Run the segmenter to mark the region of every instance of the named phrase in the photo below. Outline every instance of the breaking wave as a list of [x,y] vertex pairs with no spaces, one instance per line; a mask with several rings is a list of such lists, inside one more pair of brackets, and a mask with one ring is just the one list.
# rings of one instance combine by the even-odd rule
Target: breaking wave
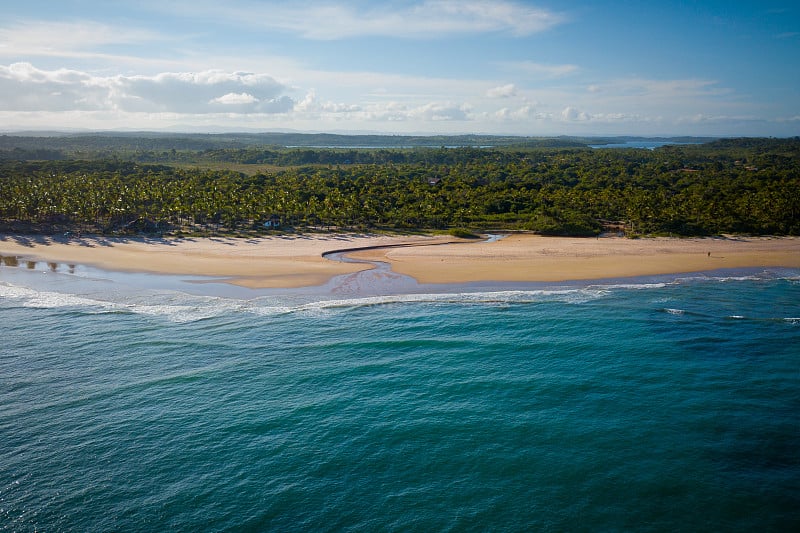
[[[631,291],[653,291],[658,293],[679,285],[715,282],[749,282],[780,279],[794,285],[798,279],[796,271],[788,272],[766,271],[744,275],[712,274],[666,278],[596,282],[590,284],[498,290],[467,285],[463,291],[450,291],[446,285],[431,286],[428,292],[425,286],[419,286],[420,291],[397,294],[337,296],[334,292],[294,291],[277,291],[265,297],[264,292],[253,292],[252,296],[237,297],[196,294],[170,289],[133,289],[122,284],[111,284],[100,286],[91,282],[87,285],[42,284],[40,279],[26,285],[8,281],[0,281],[0,301],[29,308],[74,308],[86,313],[130,313],[166,319],[173,322],[189,322],[235,314],[251,314],[257,316],[272,316],[296,313],[309,314],[325,314],[348,309],[387,305],[410,304],[514,305],[544,303],[581,304]],[[675,316],[694,315],[698,310],[665,305],[657,310]],[[779,318],[793,324],[799,323],[799,318]],[[728,314],[729,319],[744,319],[736,312]],[[661,301],[665,303],[670,301],[669,293],[664,291]]]
[[275,297],[265,296],[249,299],[242,299],[212,296],[202,296],[170,291],[145,291],[134,295],[116,294],[76,294],[39,289],[0,282],[0,298],[22,307],[39,308],[77,308],[86,313],[129,313],[166,318],[175,322],[189,322],[237,313],[249,313],[260,316],[265,316],[295,313],[315,313],[346,309],[399,304],[425,304],[506,305],[556,302],[570,304],[579,304],[605,297],[613,291],[654,287],[622,286],[518,290],[401,294],[344,298],[308,298],[299,302],[297,297],[279,296]]

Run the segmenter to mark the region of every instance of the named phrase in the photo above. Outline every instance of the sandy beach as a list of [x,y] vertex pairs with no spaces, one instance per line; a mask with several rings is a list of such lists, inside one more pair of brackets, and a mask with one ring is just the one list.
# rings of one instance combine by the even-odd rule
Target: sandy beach
[[727,268],[778,267],[800,268],[800,238],[750,237],[706,238],[653,238],[631,239],[616,237],[588,238],[547,237],[517,234],[495,242],[428,247],[397,248],[353,253],[353,257],[389,261],[396,272],[410,276],[422,283],[489,281],[559,281],[600,279],[706,271]]
[[420,283],[463,283],[485,281],[536,282],[599,279],[707,271],[725,268],[776,267],[800,268],[800,238],[787,237],[669,238],[628,239],[615,237],[587,238],[544,237],[516,233],[495,242],[461,240],[446,236],[308,235],[268,237],[253,239],[216,238],[166,239],[131,239],[94,237],[0,236],[0,256],[70,264],[85,264],[109,270],[205,276],[246,287],[259,288],[285,288],[320,285],[334,276],[371,268],[369,264],[347,263],[322,258],[325,252],[366,247],[388,247],[351,252],[349,257],[389,262],[395,272],[413,277]]

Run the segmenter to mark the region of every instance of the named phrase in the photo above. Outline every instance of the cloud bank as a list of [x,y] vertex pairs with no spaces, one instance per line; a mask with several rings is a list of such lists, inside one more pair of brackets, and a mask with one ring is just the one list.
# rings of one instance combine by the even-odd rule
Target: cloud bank
[[230,73],[216,70],[182,73],[162,73],[152,76],[135,75],[102,77],[75,70],[60,69],[50,71],[39,69],[28,63],[15,63],[8,66],[0,66],[0,111],[116,111],[149,113],[160,112],[195,114],[224,112],[247,113],[285,113],[291,111],[295,103],[286,93],[289,88],[267,75],[240,72]]
[[[530,134],[603,132],[625,134],[644,132],[681,133],[688,130],[712,133],[772,127],[748,113],[736,113],[736,102],[730,103],[731,91],[708,79],[654,80],[635,76],[568,88],[543,84],[501,83],[482,80],[404,77],[393,74],[318,72],[299,86],[280,81],[268,74],[217,70],[105,76],[77,69],[43,69],[25,61],[0,66],[0,123],[11,129],[51,128],[56,124],[99,129],[128,128],[159,129],[172,126],[192,129],[227,124],[227,128],[286,128],[322,131],[343,127],[349,130],[406,132]],[[771,122],[789,130],[798,122],[794,115]],[[320,97],[309,82],[325,87]],[[332,87],[348,89],[337,97]],[[348,92],[352,86],[358,89],[358,93]]]

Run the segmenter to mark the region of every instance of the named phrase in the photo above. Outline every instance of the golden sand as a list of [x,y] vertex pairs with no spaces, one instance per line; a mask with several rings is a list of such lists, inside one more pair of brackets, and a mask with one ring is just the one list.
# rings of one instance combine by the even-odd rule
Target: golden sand
[[411,276],[423,283],[486,281],[561,281],[626,277],[706,271],[723,268],[778,267],[800,268],[800,238],[695,238],[691,239],[661,238],[634,239],[620,238],[576,238],[512,235],[496,242],[377,250],[354,253],[354,257],[388,260],[395,272]]
[[216,238],[178,239],[125,239],[94,237],[75,239],[17,236],[0,236],[0,255],[66,263],[80,263],[110,270],[208,276],[246,287],[293,287],[321,285],[334,276],[371,268],[365,264],[343,263],[322,258],[323,253],[345,248],[410,245],[353,252],[352,257],[389,262],[395,272],[410,276],[422,283],[460,283],[480,281],[559,281],[612,278],[705,271],[723,268],[772,267],[800,268],[800,238],[747,237],[674,239],[670,238],[627,239],[614,237],[592,238],[566,238],[516,234],[494,242],[480,242],[454,239],[450,237],[349,235],[271,237],[252,239]]

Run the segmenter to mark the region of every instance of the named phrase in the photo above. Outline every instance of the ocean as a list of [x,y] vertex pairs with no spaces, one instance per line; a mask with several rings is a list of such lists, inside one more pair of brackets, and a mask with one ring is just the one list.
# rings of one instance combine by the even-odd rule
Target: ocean
[[726,531],[800,531],[800,270],[761,269],[563,284],[437,286],[336,280],[321,289],[252,291],[196,278],[112,273],[76,266],[6,260],[0,264],[0,531]]

